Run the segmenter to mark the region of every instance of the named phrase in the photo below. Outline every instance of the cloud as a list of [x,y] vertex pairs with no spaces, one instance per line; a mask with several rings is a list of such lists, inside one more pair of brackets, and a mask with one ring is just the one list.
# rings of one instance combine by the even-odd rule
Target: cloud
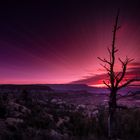
[[105,74],[100,74],[102,75],[88,76],[86,77],[78,80],[76,81],[71,82],[74,84],[83,84],[92,85],[93,83],[93,85],[98,83],[103,79],[107,79],[107,75]]
[[135,67],[140,68],[140,62],[132,62],[134,63],[130,63],[129,66],[131,67]]
[[[74,84],[84,84],[91,85],[102,84],[103,82],[103,80],[108,80],[108,77],[106,73],[105,74],[101,74],[92,76],[88,76],[83,78],[76,81],[71,82]],[[128,68],[126,74],[125,75],[125,79],[124,77],[125,81],[127,79],[136,78],[140,78],[140,66],[139,65],[140,63],[134,63],[132,67]],[[136,67],[137,66],[139,67]]]

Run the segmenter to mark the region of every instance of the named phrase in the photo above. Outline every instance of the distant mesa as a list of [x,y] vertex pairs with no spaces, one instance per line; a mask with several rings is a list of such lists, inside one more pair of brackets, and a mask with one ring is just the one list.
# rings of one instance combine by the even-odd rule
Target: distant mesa
[[3,84],[5,85],[0,85],[0,90],[5,90],[5,89],[13,91],[11,90],[26,90],[30,91],[34,90],[39,91],[53,91],[53,89],[46,85],[40,85],[36,84],[30,85],[21,85],[7,84]]
[[[30,92],[47,93],[45,92],[54,93],[62,93],[73,92],[77,93],[81,92],[86,93],[101,93],[105,94],[108,93],[108,89],[107,88],[95,87],[89,86],[85,84],[36,84],[24,85],[8,84],[1,84],[0,87],[0,92],[9,92],[14,91],[12,92],[17,92],[25,90]],[[130,91],[137,92],[135,91],[140,91],[140,88],[138,87],[128,87],[119,91],[121,92],[119,93],[123,93],[124,94]]]
[[69,91],[72,92],[81,92],[88,93],[86,92],[91,93],[99,93],[106,92],[106,90],[101,88],[93,87],[91,87],[85,84],[36,84],[24,85],[8,84],[2,84],[4,85],[0,85],[0,91],[6,91],[6,92],[10,91],[14,91],[14,92],[18,91],[25,90],[33,92],[60,92],[64,93]]

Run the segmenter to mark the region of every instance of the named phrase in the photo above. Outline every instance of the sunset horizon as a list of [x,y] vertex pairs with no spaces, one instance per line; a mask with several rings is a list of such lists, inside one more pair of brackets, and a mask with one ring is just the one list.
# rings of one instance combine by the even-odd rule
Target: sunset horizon
[[140,140],[140,5],[138,0],[47,0],[43,2],[34,0],[35,1],[2,1],[0,4],[0,140]]
[[112,38],[112,31],[115,17],[118,7],[122,10],[120,11],[119,24],[121,27],[117,33],[116,46],[118,50],[116,58],[116,72],[121,71],[121,65],[117,59],[121,57],[122,61],[127,56],[135,59],[128,67],[126,77],[126,79],[140,77],[140,58],[139,54],[140,46],[140,41],[139,37],[140,35],[139,16],[137,10],[139,10],[136,3],[133,8],[130,4],[126,5],[122,2],[111,2],[100,7],[100,2],[79,3],[67,2],[60,3],[58,2],[54,3],[49,1],[44,5],[39,5],[34,2],[34,5],[18,4],[3,4],[1,8],[2,22],[1,20],[0,47],[1,48],[0,55],[0,62],[1,66],[0,71],[0,84],[37,84],[35,83],[43,84],[81,83],[91,85],[101,86],[104,79],[106,79],[106,71],[103,70],[97,57],[108,58],[107,48],[111,48]]

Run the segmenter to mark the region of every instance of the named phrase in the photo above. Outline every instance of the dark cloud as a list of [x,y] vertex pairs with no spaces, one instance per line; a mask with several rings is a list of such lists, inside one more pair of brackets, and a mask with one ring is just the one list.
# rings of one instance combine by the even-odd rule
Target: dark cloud
[[[75,81],[71,82],[74,84],[83,84],[92,85],[101,84],[103,80],[108,80],[108,78],[107,74],[99,74],[101,75],[89,76],[88,76],[82,79]],[[129,68],[127,71],[124,79],[139,78],[140,80],[140,67],[136,67],[134,68]]]
[[99,74],[101,75],[89,76],[88,76],[82,79],[75,81],[71,82],[74,84],[83,84],[92,85],[93,83],[93,85],[98,83],[100,81],[104,79],[107,79],[107,75],[105,74]]
[[140,68],[140,62],[132,62],[134,63],[130,63],[129,66],[131,67],[135,67]]

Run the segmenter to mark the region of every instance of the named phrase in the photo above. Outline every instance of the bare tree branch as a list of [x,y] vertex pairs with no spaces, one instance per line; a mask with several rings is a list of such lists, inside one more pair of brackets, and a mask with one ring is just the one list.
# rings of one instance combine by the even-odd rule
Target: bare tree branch
[[101,61],[107,63],[110,65],[111,63],[107,60],[105,58],[103,59],[99,57],[96,57]]
[[126,57],[125,61],[122,61],[119,57],[119,60],[122,64],[122,72],[118,74],[120,75],[121,73],[120,79],[117,75],[115,78],[116,78],[116,86],[114,87],[118,88],[120,82],[124,79],[126,72],[127,65],[132,61],[135,59],[131,59],[127,57]]
[[100,64],[106,71],[110,72],[109,68],[105,65],[101,64]]
[[108,84],[104,81],[103,82],[110,90],[111,88],[109,84]]
[[120,89],[127,86],[133,82],[140,81],[140,79],[131,79],[129,80],[117,88]]
[[120,26],[118,26],[117,29],[118,30],[122,27]]
[[115,77],[116,81],[118,80],[120,75],[121,75],[121,72],[117,72],[119,73],[116,73]]
[[118,52],[118,49],[117,49],[113,51],[115,52],[114,53]]

